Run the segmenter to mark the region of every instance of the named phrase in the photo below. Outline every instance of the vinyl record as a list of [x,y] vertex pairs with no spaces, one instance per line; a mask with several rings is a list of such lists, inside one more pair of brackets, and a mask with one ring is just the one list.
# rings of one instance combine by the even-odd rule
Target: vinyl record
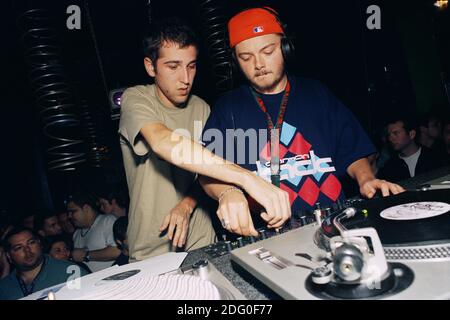
[[[440,189],[442,190],[420,191],[410,191],[397,195],[369,200],[358,203],[356,206],[360,213],[356,216],[344,222],[344,225],[349,229],[364,227],[374,227],[377,231],[383,245],[400,245],[423,244],[431,244],[450,240],[450,189]],[[428,211],[428,217],[423,210],[421,215],[409,213],[409,219],[405,218],[408,216],[407,211],[401,211],[401,214],[397,214],[397,219],[386,219],[386,211],[392,210],[406,204],[412,204],[419,208],[421,204],[426,206],[432,204],[433,210]],[[361,213],[364,209],[367,213],[365,215]]]

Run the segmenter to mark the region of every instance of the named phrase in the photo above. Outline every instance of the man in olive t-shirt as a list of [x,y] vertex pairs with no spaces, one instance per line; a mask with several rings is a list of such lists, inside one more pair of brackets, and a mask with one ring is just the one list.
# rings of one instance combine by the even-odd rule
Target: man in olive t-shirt
[[[209,106],[200,98],[190,94],[196,69],[197,48],[194,36],[190,29],[176,22],[172,22],[153,29],[153,34],[149,35],[144,42],[146,53],[145,64],[147,72],[155,81],[154,85],[138,86],[127,89],[122,96],[121,116],[119,128],[120,140],[130,197],[128,236],[131,261],[139,260],[176,250],[179,246],[187,251],[205,246],[214,242],[215,234],[209,214],[197,205],[196,188],[201,189],[196,182],[196,174],[181,169],[160,157],[141,134],[141,130],[146,126],[163,126],[173,131],[182,132],[194,141],[199,141],[203,127],[209,115]],[[178,34],[181,40],[173,39],[161,40],[168,37],[164,34]],[[168,232],[169,240],[165,235],[164,231]]]
[[[131,87],[123,95],[121,122],[120,123],[121,146],[130,195],[129,224],[127,231],[130,248],[131,258],[137,260],[141,260],[147,257],[168,252],[174,249],[170,241],[160,235],[160,227],[168,213],[187,196],[196,179],[196,175],[180,168],[160,158],[141,137],[139,132],[142,127],[149,123],[161,123],[173,130],[182,128],[188,131],[194,140],[198,140],[209,113],[209,107],[204,101],[195,96],[191,96],[188,103],[184,108],[172,109],[165,107],[156,92],[156,85]],[[191,214],[184,249],[191,250],[213,243],[215,235],[208,213],[198,206]],[[195,125],[200,126],[195,133]]]

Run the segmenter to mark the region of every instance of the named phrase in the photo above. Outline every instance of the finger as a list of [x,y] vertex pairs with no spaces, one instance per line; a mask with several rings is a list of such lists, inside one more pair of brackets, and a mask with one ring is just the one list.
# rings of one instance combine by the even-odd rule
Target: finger
[[264,211],[260,213],[260,217],[265,221],[267,222],[271,219],[270,218],[266,211]]
[[366,190],[363,190],[363,195],[364,195],[368,198],[370,199],[371,198],[375,195],[376,191],[376,189],[370,185],[365,188],[367,188],[367,192]]
[[185,246],[188,233],[189,228],[189,224],[186,220],[183,225],[182,231],[180,237],[178,246],[180,247],[180,248]]
[[278,201],[278,198],[275,204],[274,202],[274,208],[276,208],[275,215],[269,222],[268,225],[269,228],[273,228],[274,225],[279,225],[279,223],[283,221],[283,213],[281,207],[281,202],[282,204],[281,197]]
[[216,212],[217,216],[220,222],[221,221],[222,223],[223,218],[222,214],[222,210],[220,206]]
[[275,217],[272,218],[269,222],[268,227],[271,228],[276,225],[280,225],[280,221],[282,226],[283,222],[284,215],[283,212],[288,209],[287,208],[283,208],[284,206],[283,204],[285,200],[284,195],[282,190],[277,190],[278,192],[276,202],[274,203],[275,213]]
[[176,219],[173,214],[172,216],[171,214],[170,222],[168,230],[168,236],[170,240],[172,240],[174,235],[174,231],[176,226]]
[[239,205],[235,205],[231,206],[232,205],[228,206],[227,207],[227,213],[229,220],[229,230],[230,230],[234,233],[242,235],[243,234],[239,223],[239,215],[240,215],[239,211],[241,210]]
[[282,218],[281,200],[279,197],[279,189],[277,189],[274,193],[273,197],[272,197],[273,215],[273,216],[269,222],[269,224],[275,224],[279,222]]
[[287,192],[283,191],[282,194],[282,203],[281,201],[282,209],[282,215],[283,223],[289,219],[291,215],[291,211],[290,202],[289,196]]
[[164,220],[160,227],[159,231],[161,232],[165,230],[166,230],[169,225],[170,221],[170,215],[167,215],[164,219]]
[[290,219],[292,214],[291,209],[291,204],[290,200],[289,195],[286,191],[285,194],[285,202],[284,202],[287,209],[285,212],[285,220],[289,220]]
[[242,233],[240,234],[247,236],[252,235],[257,237],[258,233],[255,229],[251,218],[251,214],[247,205],[241,205],[240,211],[238,213],[239,225]]
[[172,243],[173,243],[174,246],[179,246],[179,242],[183,227],[183,222],[178,219],[177,219],[175,232]]
[[266,199],[266,203],[263,204],[263,205],[265,209],[265,220],[266,222],[270,222],[275,216],[276,215],[275,213],[276,209],[274,207],[274,200],[272,200],[272,195],[268,195]]
[[230,231],[230,225],[228,208],[226,205],[222,205],[220,209],[221,223],[223,228],[226,230]]
[[250,211],[248,209],[248,222],[250,235],[254,236],[258,236],[259,235],[256,229],[255,229],[253,221],[251,215]]
[[286,221],[283,215],[279,216],[279,219],[276,220],[275,219],[273,223],[269,224],[268,223],[268,228],[280,228],[285,222]]
[[393,194],[397,194],[401,193],[405,191],[400,185],[395,184],[391,184],[391,190]]
[[385,197],[386,197],[390,195],[390,191],[389,186],[386,182],[382,182],[381,185],[382,196]]

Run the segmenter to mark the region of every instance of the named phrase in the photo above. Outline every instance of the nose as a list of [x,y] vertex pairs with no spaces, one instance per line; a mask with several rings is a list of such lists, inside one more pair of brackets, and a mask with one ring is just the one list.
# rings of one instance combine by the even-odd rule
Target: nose
[[265,68],[265,66],[264,59],[259,55],[255,55],[255,68],[256,70],[260,70],[264,68]]
[[24,249],[25,253],[30,253],[31,251],[31,249],[30,244],[29,246],[28,244],[24,246]]
[[185,85],[187,86],[188,85],[191,83],[191,69],[190,71],[189,67],[185,67],[182,72],[181,79],[180,81]]

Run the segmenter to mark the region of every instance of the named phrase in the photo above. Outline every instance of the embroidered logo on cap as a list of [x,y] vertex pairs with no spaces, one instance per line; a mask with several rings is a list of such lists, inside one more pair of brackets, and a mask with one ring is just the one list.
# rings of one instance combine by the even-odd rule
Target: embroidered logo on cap
[[264,28],[261,26],[256,26],[258,27],[254,27],[253,30],[254,33],[260,33],[264,31]]

